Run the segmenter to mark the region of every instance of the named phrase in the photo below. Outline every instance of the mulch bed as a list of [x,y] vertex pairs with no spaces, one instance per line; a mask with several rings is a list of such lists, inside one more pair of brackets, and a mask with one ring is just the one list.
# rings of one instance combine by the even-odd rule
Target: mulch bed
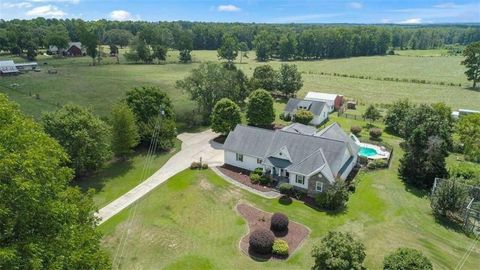
[[[266,229],[270,229],[270,222],[272,214],[253,207],[246,204],[241,203],[236,206],[237,211],[248,221],[249,231],[240,241],[240,247],[243,252],[256,260],[283,259],[289,258],[287,257],[280,257],[272,255],[262,255],[253,253],[249,249],[249,239],[250,233],[257,229],[263,228]],[[305,226],[290,220],[289,223],[287,232],[278,234],[274,232],[276,239],[283,239],[289,244],[289,256],[291,256],[294,252],[303,242],[311,231]]]
[[249,177],[250,171],[246,170],[236,167],[230,165],[224,164],[224,165],[217,167],[222,173],[236,181],[255,189],[264,192],[272,191],[273,190],[273,186],[265,186],[258,184],[253,184],[250,179]]

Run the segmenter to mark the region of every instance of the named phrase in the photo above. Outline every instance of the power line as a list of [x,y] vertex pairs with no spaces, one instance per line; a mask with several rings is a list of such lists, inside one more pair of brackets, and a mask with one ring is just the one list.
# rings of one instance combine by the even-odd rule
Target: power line
[[478,235],[473,241],[472,245],[470,247],[465,253],[462,257],[459,262],[455,268],[455,270],[461,270],[466,262],[468,258],[474,249],[479,239],[480,235]]
[[[120,262],[119,260],[117,264],[117,257],[121,261],[129,235],[131,226],[135,220],[136,212],[138,205],[138,203],[141,198],[140,197],[137,201],[133,202],[134,206],[130,208],[129,215],[127,219],[127,225],[122,234],[120,240],[119,246],[118,246],[112,263],[112,267],[119,269],[120,267]],[[146,177],[147,171],[150,165],[153,160],[153,155],[156,151],[160,129],[160,123],[161,115],[163,115],[163,110],[159,110],[158,120],[155,124],[154,131],[151,138],[149,148],[142,172],[139,182]]]

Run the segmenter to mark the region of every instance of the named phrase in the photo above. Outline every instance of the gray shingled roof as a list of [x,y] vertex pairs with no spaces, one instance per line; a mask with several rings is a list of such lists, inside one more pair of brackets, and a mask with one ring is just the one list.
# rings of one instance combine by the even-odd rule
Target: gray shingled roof
[[308,135],[313,135],[315,134],[317,130],[316,128],[312,126],[306,125],[299,123],[294,123],[290,125],[283,128],[281,129],[284,131],[301,134]]
[[[337,140],[330,138],[306,135],[280,130],[274,131],[241,125],[237,125],[234,131],[230,133],[224,145],[224,149],[243,154],[264,158],[264,163],[268,165],[274,165],[278,167],[286,168],[292,171],[308,175],[318,169],[327,162],[334,175],[338,173],[342,166],[341,162],[347,148],[347,143],[341,140]],[[292,162],[284,160],[281,163],[278,158],[271,157],[280,151],[283,147],[286,147]]]
[[299,107],[306,108],[315,115],[320,115],[326,105],[326,103],[321,101],[314,101],[298,99],[294,98],[290,98],[288,101],[286,106],[284,112],[289,113],[294,113]]
[[337,123],[333,123],[333,124],[316,133],[315,136],[332,139],[340,140],[344,142],[349,144],[353,152],[353,153],[357,154],[360,149],[359,145],[356,144],[342,129]]
[[245,154],[257,157],[264,157],[270,143],[274,135],[274,131],[265,129],[248,126],[241,125],[237,125],[234,130],[235,131],[230,132],[224,144],[224,149],[232,151],[241,154]]

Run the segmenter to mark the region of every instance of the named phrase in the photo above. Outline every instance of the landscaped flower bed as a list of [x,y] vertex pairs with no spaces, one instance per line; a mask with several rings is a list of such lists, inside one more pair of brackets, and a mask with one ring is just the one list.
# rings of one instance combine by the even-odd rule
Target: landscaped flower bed
[[[271,231],[271,223],[272,213],[265,212],[261,210],[246,204],[238,204],[236,208],[239,213],[246,219],[249,227],[249,231],[240,241],[240,249],[246,254],[258,260],[267,260],[272,258],[279,259],[286,259],[301,245],[308,235],[310,231],[308,228],[301,224],[287,220],[287,230],[281,231]],[[250,248],[250,237],[253,232],[257,232],[260,231],[270,231],[274,234],[276,243],[272,250],[284,254],[280,255],[271,253],[265,254],[261,254],[256,252]],[[277,241],[279,240],[284,240],[288,246],[288,255],[285,255],[284,251],[285,243]]]
[[266,186],[262,185],[259,183],[252,183],[252,182],[249,176],[251,172],[247,170],[245,170],[225,164],[225,165],[217,167],[220,172],[236,181],[255,189],[260,191],[265,192],[273,190],[273,187],[270,185]]

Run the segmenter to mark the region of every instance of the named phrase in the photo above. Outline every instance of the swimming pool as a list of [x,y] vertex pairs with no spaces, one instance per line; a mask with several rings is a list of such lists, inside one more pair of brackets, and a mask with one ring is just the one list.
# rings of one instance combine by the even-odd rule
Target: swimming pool
[[368,147],[361,147],[359,152],[358,155],[365,157],[369,157],[376,156],[378,154],[376,150],[372,148]]

